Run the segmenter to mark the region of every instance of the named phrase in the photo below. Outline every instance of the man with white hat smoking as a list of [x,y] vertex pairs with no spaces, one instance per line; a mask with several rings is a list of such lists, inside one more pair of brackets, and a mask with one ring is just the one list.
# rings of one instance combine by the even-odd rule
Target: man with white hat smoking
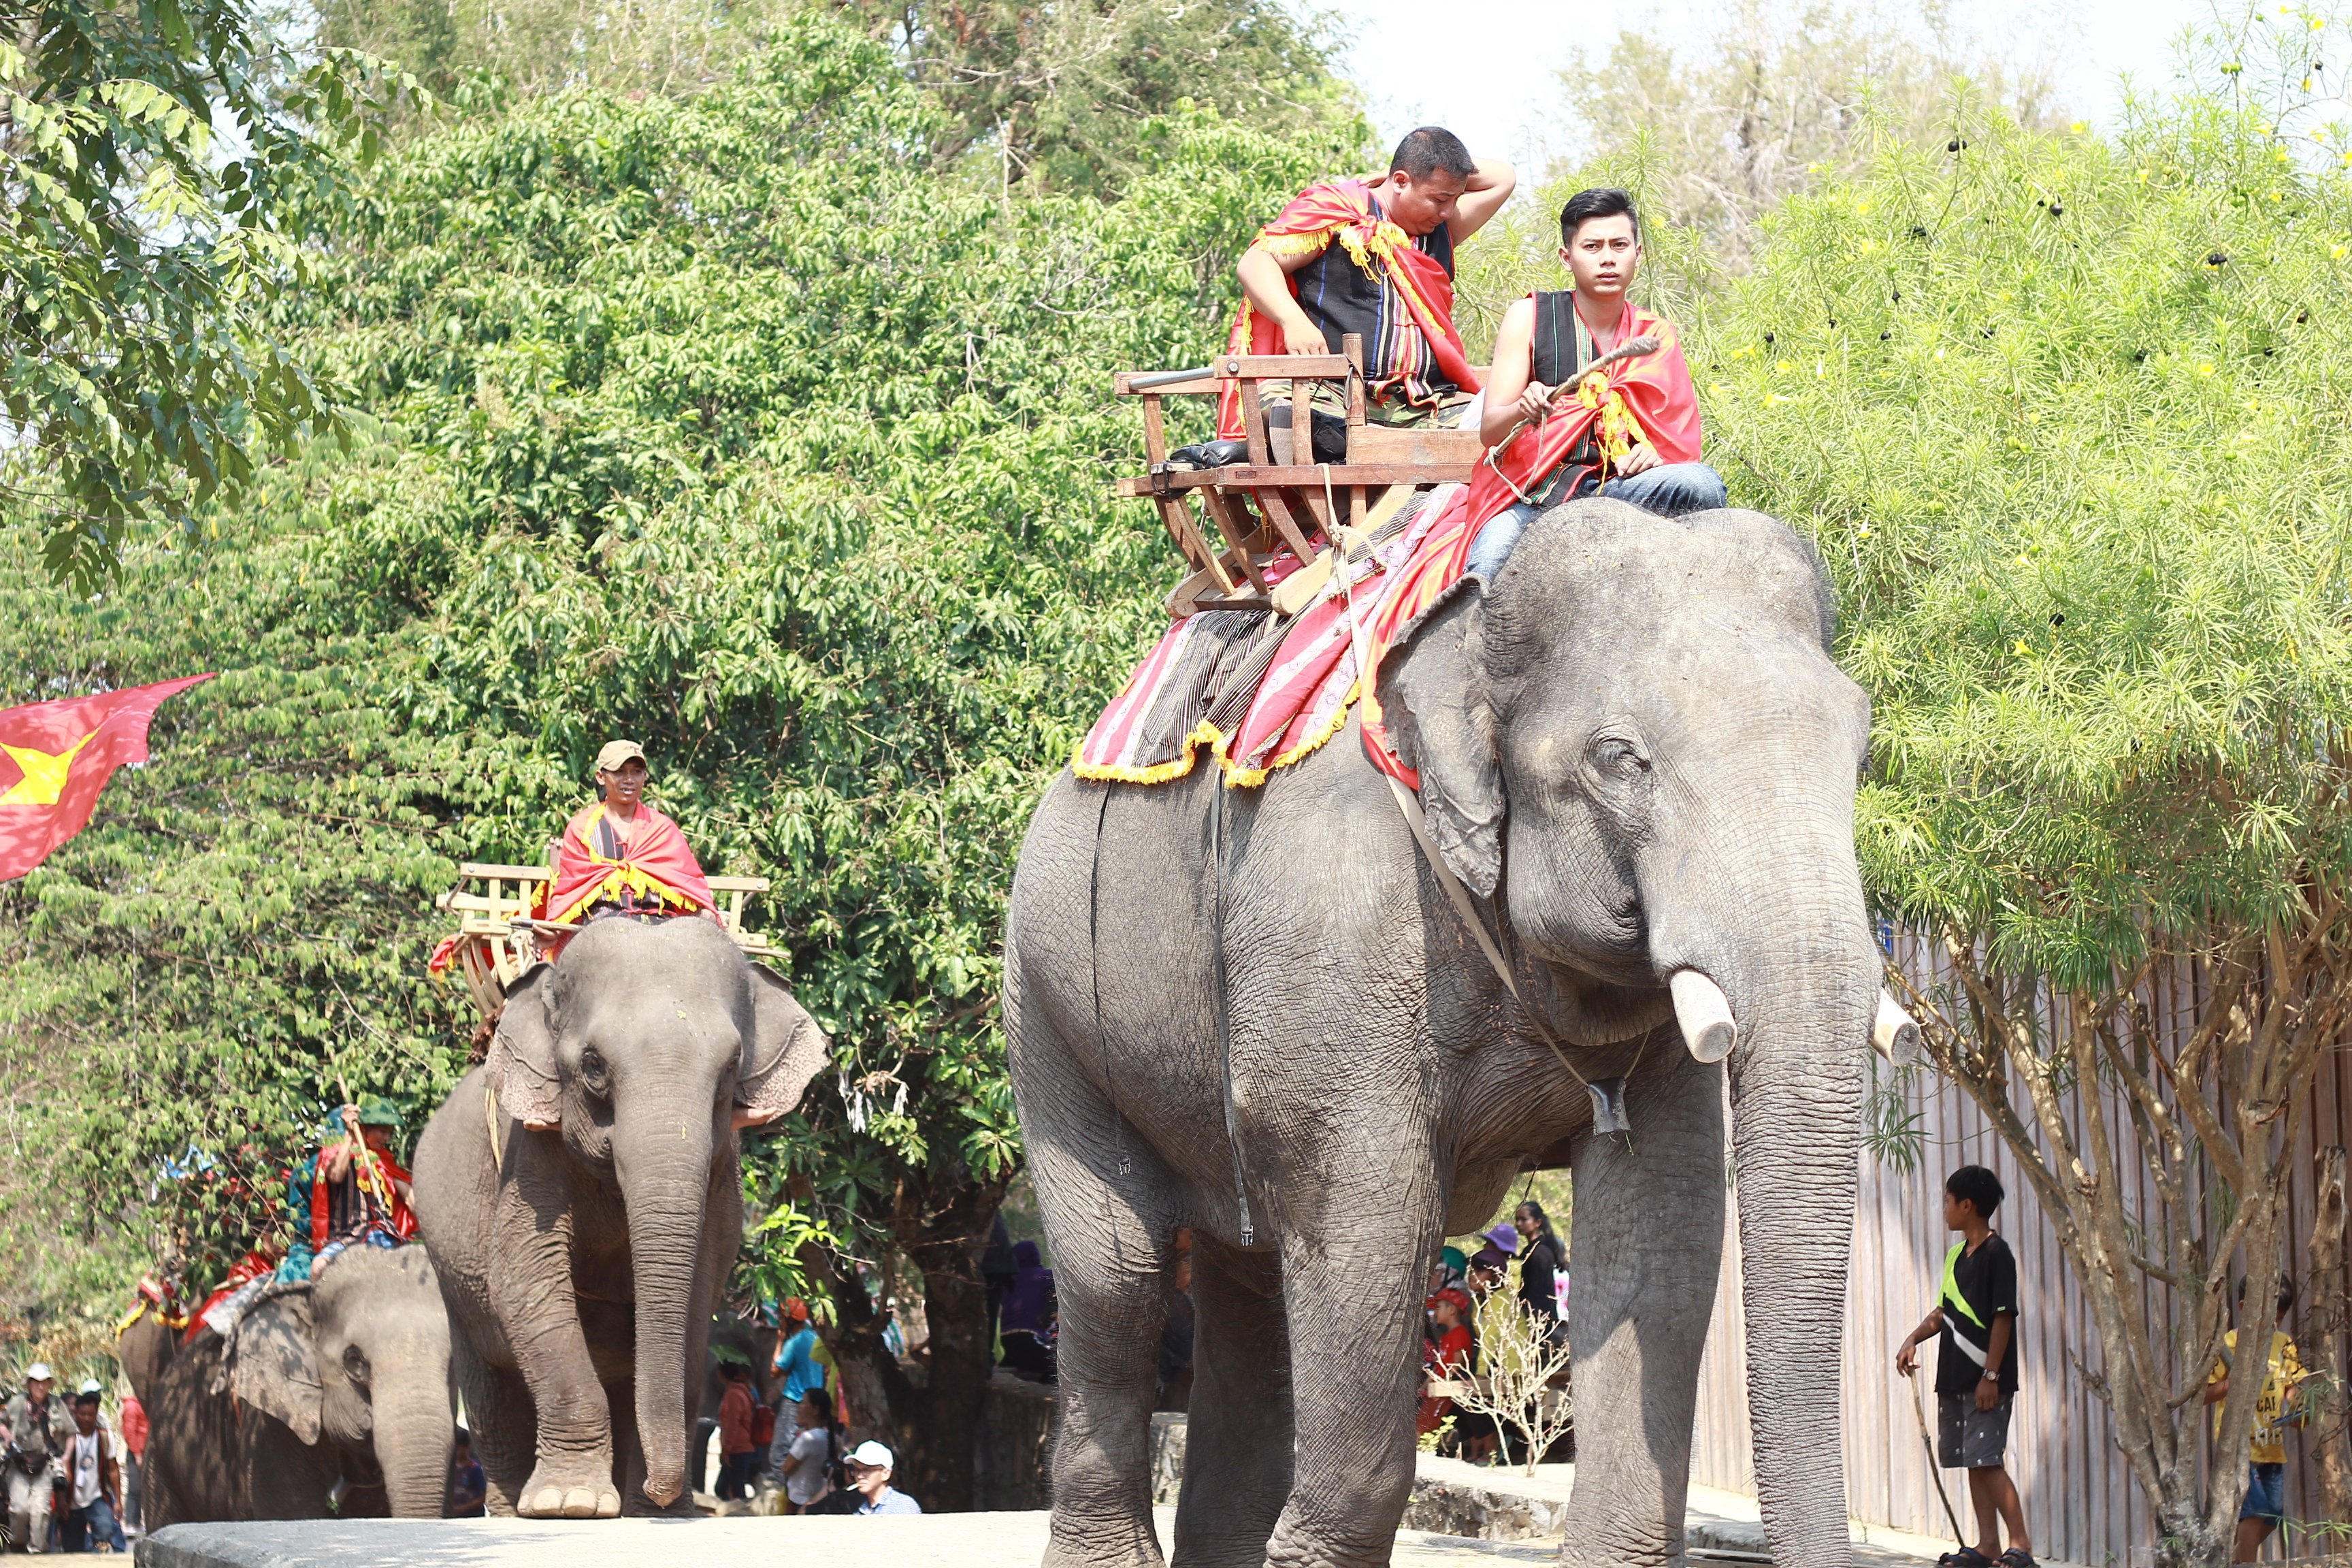
[[896,1460],[889,1447],[870,1438],[857,1446],[845,1459],[845,1468],[854,1488],[865,1500],[855,1510],[858,1515],[919,1515],[923,1511],[916,1500],[889,1485]]
[[64,1401],[52,1398],[53,1373],[47,1363],[36,1362],[26,1369],[24,1391],[11,1398],[1,1418],[9,1433],[5,1468],[7,1488],[7,1545],[12,1550],[29,1552],[47,1552],[53,1498],[53,1482],[77,1430]]

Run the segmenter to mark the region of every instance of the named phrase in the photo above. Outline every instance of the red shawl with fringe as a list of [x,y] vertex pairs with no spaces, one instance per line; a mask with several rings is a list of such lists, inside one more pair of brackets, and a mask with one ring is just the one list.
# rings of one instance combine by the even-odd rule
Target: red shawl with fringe
[[[1373,214],[1370,185],[1358,179],[1342,179],[1308,187],[1260,231],[1254,246],[1281,256],[1321,250],[1337,239],[1359,266],[1380,273],[1395,287],[1430,345],[1437,366],[1449,381],[1469,393],[1480,389],[1452,318],[1453,285],[1441,261],[1417,247],[1399,225]],[[1288,351],[1279,324],[1258,314],[1244,298],[1229,335],[1227,353],[1280,354]],[[1220,437],[1235,438],[1244,435],[1239,384],[1227,382],[1220,395],[1218,423]]]

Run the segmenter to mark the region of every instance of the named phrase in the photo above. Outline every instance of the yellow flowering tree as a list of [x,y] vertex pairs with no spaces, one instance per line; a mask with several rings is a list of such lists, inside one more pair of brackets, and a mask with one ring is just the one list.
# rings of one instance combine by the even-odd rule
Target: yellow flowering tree
[[1934,976],[1912,994],[1936,1066],[1965,1086],[2004,1135],[2083,1284],[2105,1354],[2084,1359],[2158,1522],[2160,1563],[2226,1562],[2261,1379],[2233,1378],[2209,1484],[2199,1479],[2204,1382],[2221,1352],[2234,1258],[2262,1301],[2283,1262],[2285,1180],[2313,1064],[2347,1024],[2347,716],[2352,716],[2352,604],[2344,586],[2352,472],[2347,396],[2352,313],[2352,180],[2329,72],[2352,51],[2330,20],[2290,10],[2207,38],[2173,96],[2131,103],[2116,133],[2028,134],[1995,113],[1971,114],[1944,143],[1876,136],[1858,173],[1791,200],[1767,224],[1753,273],[1706,305],[1693,341],[1714,456],[1735,495],[1811,532],[1839,590],[1842,659],[1874,699],[1874,752],[1857,813],[1865,878],[1885,911],[1927,938]]

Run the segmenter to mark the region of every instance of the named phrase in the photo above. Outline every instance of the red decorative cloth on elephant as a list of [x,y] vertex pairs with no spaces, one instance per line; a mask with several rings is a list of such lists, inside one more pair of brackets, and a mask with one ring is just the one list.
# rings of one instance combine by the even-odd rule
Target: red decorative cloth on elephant
[[[1322,251],[1336,240],[1356,265],[1394,290],[1425,342],[1432,368],[1446,381],[1468,393],[1479,390],[1463,342],[1452,320],[1453,285],[1445,261],[1417,244],[1399,225],[1381,215],[1369,185],[1357,179],[1342,179],[1308,187],[1258,233],[1255,246],[1280,256]],[[1287,351],[1280,324],[1258,315],[1245,298],[1228,337],[1228,353],[1280,354]],[[1226,384],[1219,402],[1219,437],[1232,439],[1244,434],[1239,382]],[[1366,368],[1377,396],[1385,366],[1381,345],[1367,343],[1368,353],[1376,357]],[[1295,295],[1299,285],[1294,275],[1289,283]]]
[[[1203,612],[1173,624],[1082,741],[1072,764],[1079,777],[1150,784],[1189,773],[1198,747],[1208,746],[1232,785],[1248,788],[1311,753],[1339,731],[1386,648],[1461,581],[1479,530],[1507,508],[1533,495],[1591,436],[1598,461],[1577,468],[1574,481],[1645,443],[1667,464],[1698,460],[1701,420],[1677,333],[1663,318],[1630,307],[1624,337],[1654,336],[1656,351],[1591,371],[1559,397],[1554,414],[1481,460],[1470,483],[1443,486],[1417,499],[1379,535],[1350,549],[1315,599],[1286,623],[1262,612]],[[1417,776],[1397,760],[1373,699],[1361,714],[1365,748],[1377,766],[1417,788]]]
[[539,910],[541,918],[558,924],[575,924],[601,901],[625,909],[687,913],[712,910],[715,901],[704,873],[678,826],[664,813],[641,803],[633,820],[620,823],[599,802],[573,816],[558,844],[553,879]]

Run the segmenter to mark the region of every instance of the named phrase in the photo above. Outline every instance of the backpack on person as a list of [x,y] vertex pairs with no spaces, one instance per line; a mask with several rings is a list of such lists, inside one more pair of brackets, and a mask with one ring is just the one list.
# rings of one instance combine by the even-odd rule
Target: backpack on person
[[749,1424],[749,1436],[755,1449],[768,1447],[773,1441],[777,1426],[777,1415],[775,1409],[755,1398]]

